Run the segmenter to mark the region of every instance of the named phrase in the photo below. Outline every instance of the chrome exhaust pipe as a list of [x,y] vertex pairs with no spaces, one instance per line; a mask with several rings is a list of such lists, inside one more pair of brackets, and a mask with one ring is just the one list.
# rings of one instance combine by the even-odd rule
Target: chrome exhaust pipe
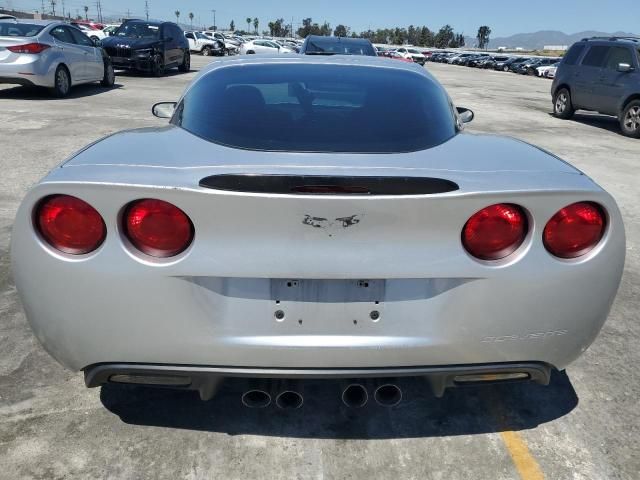
[[367,390],[365,386],[357,382],[347,383],[342,392],[342,401],[347,407],[354,408],[359,408],[363,407],[367,404],[368,400],[368,394]]
[[397,405],[401,402],[402,398],[402,391],[399,386],[394,383],[386,383],[377,387],[374,393],[374,398],[377,404],[381,406],[388,407],[392,407]]
[[288,410],[298,409],[303,406],[304,401],[299,382],[283,381],[278,385],[276,398],[275,402],[277,407],[281,409]]
[[270,405],[272,398],[268,390],[268,385],[264,382],[258,382],[256,385],[244,392],[241,398],[243,405],[249,408],[265,408]]

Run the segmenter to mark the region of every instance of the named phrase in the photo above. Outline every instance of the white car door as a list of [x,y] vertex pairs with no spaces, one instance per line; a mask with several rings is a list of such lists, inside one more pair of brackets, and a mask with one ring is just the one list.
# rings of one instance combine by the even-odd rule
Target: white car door
[[85,52],[80,46],[76,44],[69,27],[60,25],[53,28],[49,33],[55,40],[55,47],[62,52],[65,64],[69,70],[71,77],[72,84],[85,81],[87,74],[85,71]]
[[84,52],[85,67],[86,81],[95,81],[102,80],[104,76],[104,61],[101,48],[96,46],[92,40],[81,31],[74,28],[70,28],[75,42]]

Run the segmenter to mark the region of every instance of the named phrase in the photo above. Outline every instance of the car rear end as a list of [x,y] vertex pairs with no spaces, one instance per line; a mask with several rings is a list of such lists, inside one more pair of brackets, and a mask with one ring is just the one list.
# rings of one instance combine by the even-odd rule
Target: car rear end
[[[172,127],[121,133],[94,144],[57,169],[28,194],[17,213],[12,239],[13,273],[27,316],[40,342],[59,361],[71,369],[83,369],[90,387],[110,381],[172,383],[206,393],[221,377],[317,378],[426,376],[440,395],[446,386],[511,378],[548,382],[551,368],[564,368],[589,346],[605,321],[619,283],[624,262],[624,229],[615,201],[586,176],[547,153],[515,140],[459,134],[447,95],[422,68],[374,59],[365,64],[326,57],[281,65],[275,60],[253,60],[203,74],[181,99]],[[304,123],[290,123],[302,110],[298,101],[315,95]],[[252,129],[247,129],[247,110],[253,111]]]
[[0,83],[16,84],[27,86],[33,86],[52,87],[54,83],[54,77],[59,55],[56,49],[54,40],[46,32],[46,24],[3,20],[0,24]]

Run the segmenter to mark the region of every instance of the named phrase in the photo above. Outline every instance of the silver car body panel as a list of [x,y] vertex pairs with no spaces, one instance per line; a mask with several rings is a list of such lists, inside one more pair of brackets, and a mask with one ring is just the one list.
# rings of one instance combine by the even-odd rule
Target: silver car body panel
[[[12,237],[13,274],[28,318],[38,339],[59,362],[75,370],[101,363],[192,365],[232,368],[310,369],[382,368],[522,362],[541,362],[563,369],[592,343],[608,315],[622,274],[625,250],[624,226],[614,199],[585,175],[550,154],[517,140],[493,136],[461,134],[434,148],[413,153],[389,154],[281,153],[233,149],[208,142],[177,127],[134,130],[113,135],[91,145],[55,169],[28,193],[17,214]],[[215,190],[198,186],[203,177],[225,173],[436,177],[456,182],[460,189],[444,194],[388,196],[329,196],[249,193]],[[32,213],[38,201],[50,194],[71,194],[91,203],[103,216],[109,233],[99,250],[84,256],[65,255],[46,245],[33,230]],[[157,197],[175,204],[190,216],[196,229],[193,245],[172,259],[155,259],[133,250],[118,226],[124,208],[131,200]],[[480,262],[466,253],[459,238],[465,222],[475,212],[498,201],[521,204],[529,216],[530,231],[523,245],[511,257],[495,262]],[[563,206],[584,200],[600,203],[609,215],[606,235],[593,251],[573,261],[554,258],[544,249],[541,236],[545,223]],[[425,71],[415,65],[396,66],[394,62],[317,57],[285,60],[278,61],[366,63]],[[252,58],[246,62],[271,61]]]

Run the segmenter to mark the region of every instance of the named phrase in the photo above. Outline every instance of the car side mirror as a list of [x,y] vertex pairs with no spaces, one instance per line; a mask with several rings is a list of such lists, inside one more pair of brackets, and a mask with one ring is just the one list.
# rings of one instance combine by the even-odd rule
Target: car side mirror
[[101,47],[102,45],[102,41],[99,39],[93,39],[92,41],[95,47]]
[[619,63],[617,67],[617,71],[623,73],[625,73],[633,71],[634,69],[630,64],[626,63]]
[[463,123],[467,123],[471,122],[474,118],[474,112],[471,110],[467,108],[463,107],[456,107],[457,112],[460,120]]
[[160,102],[153,105],[152,110],[153,115],[159,118],[171,118],[174,112],[178,102]]

